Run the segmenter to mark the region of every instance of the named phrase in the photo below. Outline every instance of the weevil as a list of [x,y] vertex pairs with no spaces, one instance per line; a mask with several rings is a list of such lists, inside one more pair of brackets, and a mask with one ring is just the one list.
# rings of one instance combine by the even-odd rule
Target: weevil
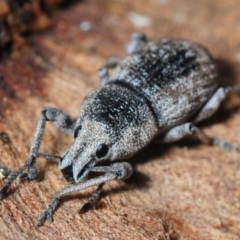
[[[31,147],[27,162],[17,171],[13,171],[1,166],[1,174],[9,178],[0,193],[1,200],[5,197],[12,182],[18,177],[26,177],[30,180],[37,179],[36,158],[59,159],[59,167],[66,179],[70,184],[53,195],[52,200],[47,208],[40,216],[38,226],[42,225],[46,220],[51,222],[53,213],[63,197],[94,185],[98,186],[89,201],[82,206],[81,212],[87,211],[97,201],[105,182],[118,179],[125,179],[131,176],[133,169],[128,159],[140,150],[145,147],[153,140],[162,143],[167,143],[177,141],[188,135],[196,135],[203,143],[208,144],[218,145],[224,148],[233,148],[231,144],[219,139],[208,137],[196,126],[197,123],[211,117],[217,110],[222,102],[232,91],[239,90],[239,86],[233,87],[218,87],[217,80],[217,69],[214,61],[206,49],[196,43],[185,40],[166,38],[155,41],[149,39],[142,33],[134,33],[129,44],[126,57],[122,59],[115,57],[110,58],[99,70],[99,75],[101,82],[101,86],[89,94],[83,101],[79,116],[76,121],[68,114],[61,110],[48,107],[42,111]],[[68,151],[61,157],[51,154],[39,152],[45,127],[46,121],[51,121],[62,130],[74,137],[74,142]],[[108,72],[110,68],[114,68],[110,77]],[[98,172],[97,176],[89,176],[93,172]]]

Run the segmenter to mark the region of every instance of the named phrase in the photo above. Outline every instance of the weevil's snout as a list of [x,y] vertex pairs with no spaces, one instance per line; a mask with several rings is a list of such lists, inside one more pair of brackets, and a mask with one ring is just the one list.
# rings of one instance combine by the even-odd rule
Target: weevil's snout
[[85,151],[86,144],[81,143],[80,139],[76,139],[74,143],[70,149],[65,153],[61,160],[59,167],[63,174],[66,180],[71,183],[78,182],[80,178],[82,178],[87,175],[86,171],[87,167],[90,162],[89,157],[86,157]]
[[89,172],[94,171],[94,168],[98,162],[102,162],[104,160],[109,160],[111,156],[111,152],[110,141],[109,137],[103,130],[101,125],[95,124],[97,123],[88,122],[88,124],[86,123],[77,127],[76,128],[74,136],[75,138],[74,142],[70,149],[66,152],[61,161],[59,166],[64,176],[68,182],[73,182],[77,183],[85,180],[88,176]]
[[72,165],[71,165],[67,167],[61,170],[61,171],[65,178],[69,183],[73,183],[74,181],[72,167]]
[[[68,159],[68,155],[67,157],[68,152],[68,150],[61,159],[60,164],[60,168],[62,173],[65,178],[69,183],[73,183],[74,181],[72,168],[72,164]],[[67,165],[66,166],[66,162],[69,162],[67,163],[71,165]]]
[[75,162],[70,165],[65,167],[66,168],[61,168],[61,171],[67,181],[70,183],[80,182],[84,177],[86,177],[90,169],[91,169],[90,166],[94,164],[92,163],[94,162],[90,161],[84,165],[84,164],[79,165],[76,160]]
[[89,146],[87,145],[86,147],[79,158],[74,161],[72,166],[73,178],[75,182],[80,182],[84,180],[88,176],[89,172],[94,171],[94,167],[99,163],[108,159],[109,159],[110,153],[111,152],[109,148],[106,143],[100,143],[97,141],[93,141]]

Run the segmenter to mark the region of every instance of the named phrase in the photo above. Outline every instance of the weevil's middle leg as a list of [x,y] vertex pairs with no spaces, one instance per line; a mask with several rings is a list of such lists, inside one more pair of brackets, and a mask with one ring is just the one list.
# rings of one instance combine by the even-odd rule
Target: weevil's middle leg
[[173,128],[164,134],[160,136],[154,140],[155,142],[164,143],[168,143],[177,141],[182,139],[187,136],[192,136],[190,135],[196,136],[199,140],[205,144],[212,145],[217,145],[221,147],[226,150],[237,149],[238,149],[238,147],[230,143],[229,143],[217,138],[212,138],[208,136],[201,130],[193,124],[191,123],[187,123],[180,125]]
[[197,123],[209,118],[210,117],[215,114],[215,113],[219,108],[220,107],[222,102],[228,97],[230,93],[235,92],[240,92],[240,85],[235,85],[237,86],[229,87],[222,87],[218,89],[203,107],[200,111],[191,121],[193,123]]
[[[75,184],[66,187],[61,190],[55,194],[54,195],[47,209],[41,214],[39,219],[38,226],[42,226],[45,221],[52,221],[52,217],[53,213],[56,209],[59,203],[62,198],[71,194],[76,193],[83,189],[96,185],[99,185],[98,189],[95,192],[92,196],[90,200],[94,203],[95,203],[99,196],[104,183],[111,180],[118,179],[124,179],[128,178],[132,175],[133,169],[131,165],[129,163],[125,162],[121,162],[117,163],[114,163],[109,166],[100,166],[94,167],[91,171],[95,172],[106,173],[105,174],[98,177],[94,178]],[[89,203],[85,204],[84,204],[81,210],[89,210],[85,207],[89,208]],[[90,202],[90,207],[92,206]],[[93,195],[96,193],[96,196]]]
[[177,141],[189,135],[196,135],[203,143],[213,145],[217,145],[225,149],[226,150],[234,149],[238,150],[238,147],[230,143],[229,143],[217,138],[213,138],[209,137],[205,134],[197,127],[194,124],[202,121],[209,118],[210,117],[218,110],[221,104],[228,96],[231,92],[240,92],[240,85],[235,85],[237,86],[229,87],[222,87],[218,89],[193,119],[191,119],[191,123],[186,123],[182,125],[174,127],[164,134],[156,139],[155,138],[155,142],[160,142],[164,143]]
[[127,51],[127,54],[130,54],[135,53],[140,47],[142,42],[143,43],[147,41],[147,37],[144,33],[140,32],[134,32],[131,37],[130,43],[129,43]]
[[108,69],[114,68],[118,65],[121,60],[120,58],[116,56],[111,56],[113,57],[110,57],[104,65],[99,69],[98,74],[102,85],[105,85],[108,81],[109,80],[109,76]]
[[[107,83],[109,79],[109,75],[108,71],[110,68],[114,68],[118,65],[121,60],[119,57],[113,56],[111,57],[110,57],[104,65],[99,69],[98,74],[102,85],[104,85]],[[141,45],[142,42],[146,42],[147,40],[147,39],[146,35],[140,32],[136,32],[132,34],[130,43],[129,43],[128,47],[127,54],[131,54],[137,51]]]
[[45,157],[53,159],[60,159],[61,157],[52,154],[42,153],[38,151],[40,147],[45,129],[46,121],[51,121],[58,127],[62,130],[69,134],[73,136],[74,132],[75,125],[75,121],[66,113],[60,110],[53,108],[45,108],[42,113],[38,122],[36,130],[32,144],[30,150],[29,157],[25,164],[17,171],[12,171],[5,168],[1,168],[2,174],[9,178],[6,183],[0,192],[0,200],[5,197],[9,188],[13,181],[17,178],[27,176],[23,173],[27,168],[28,170],[27,178],[30,180],[36,179],[37,177],[36,163],[36,159],[40,157]]

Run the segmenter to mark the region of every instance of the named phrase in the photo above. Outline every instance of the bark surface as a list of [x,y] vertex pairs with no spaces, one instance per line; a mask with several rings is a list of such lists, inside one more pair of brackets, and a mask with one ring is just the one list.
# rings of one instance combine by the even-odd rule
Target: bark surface
[[[12,169],[18,169],[26,160],[37,122],[43,107],[50,106],[62,109],[77,117],[80,105],[86,94],[99,85],[97,71],[110,55],[118,55],[124,57],[131,33],[135,31],[142,31],[152,38],[159,38],[169,36],[197,41],[207,47],[219,64],[220,84],[225,86],[240,83],[240,21],[239,2],[235,0],[224,1],[154,0],[145,1],[109,0],[104,1],[86,0],[73,5],[52,15],[52,28],[46,32],[29,36],[25,46],[0,60],[0,163]],[[135,173],[127,182],[113,181],[106,184],[102,197],[92,210],[82,215],[78,214],[79,209],[88,200],[95,188],[86,189],[77,196],[66,199],[55,212],[53,222],[40,227],[36,227],[38,216],[47,206],[55,192],[67,185],[58,168],[56,163],[43,159],[38,159],[39,180],[30,182],[19,180],[14,183],[8,197],[0,202],[0,239],[151,239],[178,240],[182,239],[201,240],[240,240],[240,161],[239,152],[235,151],[227,152],[217,147],[206,146],[194,140],[188,140],[168,145],[151,145],[135,156],[131,161],[134,165]],[[234,95],[229,98],[215,116],[199,126],[206,134],[221,138],[240,146],[240,96]],[[41,151],[61,155],[67,150],[73,140],[48,122]],[[5,183],[1,179],[0,187]]]

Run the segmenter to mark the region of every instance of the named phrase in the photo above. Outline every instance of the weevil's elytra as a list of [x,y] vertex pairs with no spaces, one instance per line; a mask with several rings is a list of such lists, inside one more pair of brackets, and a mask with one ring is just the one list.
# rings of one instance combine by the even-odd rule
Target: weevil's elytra
[[118,65],[109,80],[112,81],[122,81],[143,92],[150,101],[153,108],[157,116],[159,128],[175,125],[181,117],[183,121],[198,110],[213,94],[217,87],[216,80],[216,68],[214,63],[206,50],[194,43],[184,40],[163,39],[157,42],[150,41],[139,51],[134,54],[134,56],[129,55]]
[[[84,99],[77,122],[75,121],[64,111],[53,108],[46,108],[42,111],[30,151],[28,161],[17,171],[13,171],[1,166],[1,171],[7,172],[8,179],[0,194],[0,199],[4,198],[12,182],[18,177],[24,176],[27,169],[28,180],[32,180],[37,177],[36,164],[36,159],[40,157],[59,159],[59,167],[66,179],[71,184],[53,195],[51,202],[48,207],[40,216],[38,226],[42,225],[46,220],[51,222],[53,213],[64,196],[94,185],[99,185],[90,199],[79,212],[86,212],[98,199],[105,182],[116,179],[125,179],[131,176],[133,170],[131,165],[127,159],[154,140],[160,143],[174,142],[188,135],[194,134],[205,144],[215,144],[227,149],[236,147],[224,141],[206,136],[195,124],[212,116],[217,110],[222,102],[227,96],[229,92],[239,90],[239,86],[223,88],[218,88],[217,81],[217,71],[213,60],[205,48],[190,41],[175,39],[164,39],[155,41],[148,39],[143,33],[134,33],[128,48],[127,55],[124,59],[110,58],[99,70],[101,85],[98,89],[94,90]],[[74,137],[74,142],[62,157],[51,154],[39,152],[45,127],[46,121],[51,121],[59,128]],[[90,172],[99,172],[98,176],[90,177]],[[108,75],[108,68],[114,68],[112,75]]]

